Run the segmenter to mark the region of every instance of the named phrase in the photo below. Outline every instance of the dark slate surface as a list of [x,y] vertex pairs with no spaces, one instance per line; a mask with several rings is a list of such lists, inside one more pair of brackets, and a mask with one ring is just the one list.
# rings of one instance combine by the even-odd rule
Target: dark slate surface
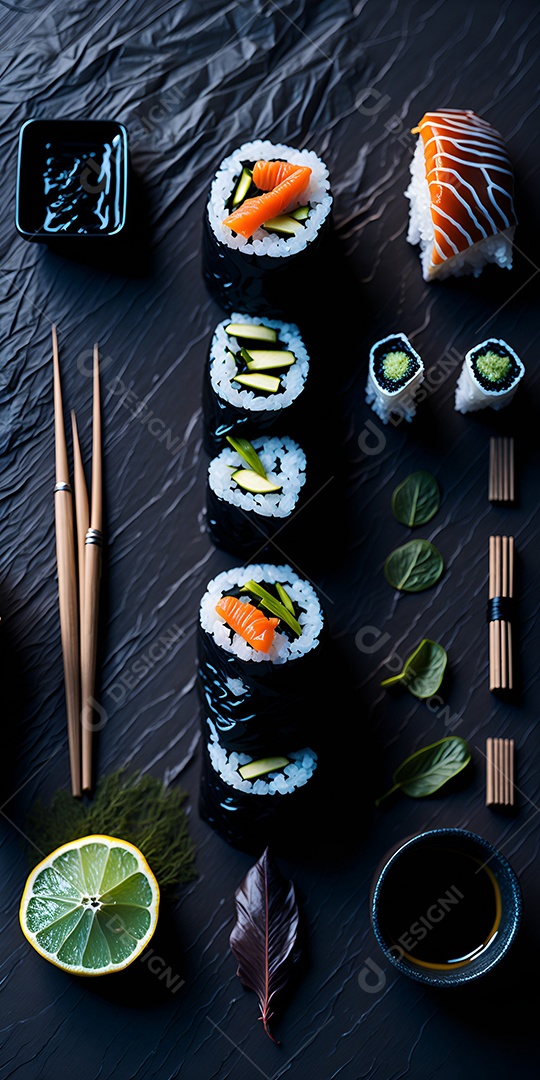
[[[533,1076],[536,1018],[525,977],[538,943],[538,894],[534,875],[538,844],[538,634],[534,625],[538,601],[538,403],[536,300],[538,15],[532,2],[331,2],[179,3],[154,0],[86,3],[2,4],[1,173],[2,177],[0,442],[2,455],[1,580],[4,745],[1,757],[1,1078],[194,1078],[313,1077],[322,1080]],[[279,1049],[262,1034],[255,997],[242,991],[228,947],[235,888],[253,860],[228,847],[198,820],[197,702],[194,687],[194,635],[198,601],[208,578],[235,560],[212,550],[204,532],[205,457],[201,452],[200,384],[209,336],[221,313],[205,294],[200,274],[200,231],[206,192],[214,169],[225,153],[255,134],[313,147],[331,167],[340,264],[322,285],[329,306],[302,300],[296,316],[311,346],[321,390],[310,428],[314,467],[335,494],[329,530],[307,532],[300,564],[321,590],[340,659],[322,677],[329,738],[356,793],[348,815],[329,816],[315,855],[300,850],[280,863],[301,893],[308,940],[306,969],[278,1026]],[[100,700],[107,715],[99,743],[99,770],[128,766],[175,777],[189,791],[192,828],[198,847],[199,878],[163,916],[155,950],[178,980],[169,988],[143,966],[102,982],[72,979],[35,956],[19,932],[17,910],[28,867],[22,831],[29,806],[69,782],[54,558],[51,321],[59,325],[66,405],[77,409],[85,457],[90,451],[91,384],[85,373],[91,343],[98,338],[103,355],[107,554]],[[385,966],[368,924],[367,899],[371,875],[382,854],[402,836],[436,825],[470,826],[500,846],[520,876],[526,905],[522,935],[505,967],[468,990],[433,994]],[[422,281],[417,253],[406,244],[406,183],[414,140],[407,132],[427,109],[471,106],[505,133],[516,170],[520,225],[514,271],[487,270],[480,278],[427,286]],[[17,133],[28,117],[115,117],[130,130],[140,229],[134,249],[98,264],[18,239],[13,223]],[[409,535],[390,515],[390,495],[397,481],[419,466],[436,471],[445,497],[441,511],[424,532],[443,552],[447,570],[437,587],[419,596],[395,595],[383,581],[383,557]],[[485,614],[487,537],[496,530],[515,534],[520,566],[519,646],[521,695],[515,703],[499,703],[488,693]],[[424,356],[432,388],[413,425],[386,429],[378,453],[370,453],[382,428],[363,401],[368,347],[392,329],[403,329]],[[382,790],[402,757],[453,729],[473,747],[474,775],[453,795],[395,802],[377,816],[365,807],[368,779]],[[510,410],[464,417],[452,411],[455,380],[463,351],[489,333],[508,339],[527,364],[527,381]],[[439,707],[379,690],[389,655],[405,655],[427,633],[448,648],[451,672]],[[483,755],[488,734],[516,738],[520,811],[510,820],[484,808]],[[519,506],[507,511],[488,506],[487,437],[496,432],[516,433],[519,446]],[[380,990],[368,994],[359,983],[368,961],[383,967]],[[134,667],[162,637],[170,643],[143,678]],[[369,653],[354,645],[364,627],[374,627],[381,647]],[[163,438],[151,434],[139,402],[162,421]],[[337,710],[331,704],[348,671],[353,686]],[[129,408],[118,390],[132,390]]]

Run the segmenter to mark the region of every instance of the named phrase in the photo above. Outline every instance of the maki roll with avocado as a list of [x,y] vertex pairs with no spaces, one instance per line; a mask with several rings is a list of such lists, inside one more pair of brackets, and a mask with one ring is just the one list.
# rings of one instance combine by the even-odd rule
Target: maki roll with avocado
[[409,421],[414,417],[416,410],[414,399],[415,393],[424,377],[424,366],[420,357],[403,333],[397,333],[388,336],[375,343],[370,351],[368,379],[366,389],[366,400],[384,423],[388,422],[393,415],[402,417]]
[[228,447],[210,462],[207,483],[207,525],[212,541],[219,547],[246,558],[264,550],[277,531],[286,543],[291,543],[291,530],[290,519],[299,506],[305,485],[306,456],[299,445],[288,437],[261,437],[252,443],[245,439],[227,436]]
[[500,339],[488,339],[468,351],[456,386],[455,409],[463,414],[488,407],[498,410],[509,404],[525,371],[523,364],[512,348]]
[[243,145],[221,162],[212,184],[205,214],[203,242],[203,274],[210,292],[227,312],[241,304],[253,314],[284,314],[291,297],[297,296],[299,281],[305,282],[320,250],[322,240],[329,227],[332,202],[327,168],[314,152],[260,139]]
[[258,759],[249,754],[225,750],[213,725],[209,722],[207,738],[204,745],[199,804],[200,816],[209,824],[231,845],[248,850],[258,850],[270,842],[275,842],[306,825],[310,811],[314,804],[313,793],[317,783],[318,755],[309,747],[291,750],[284,754],[270,754]]
[[312,586],[286,565],[252,564],[225,571],[211,581],[201,601],[198,640],[198,685],[202,703],[203,728],[210,722],[221,744],[227,749],[256,756],[283,754],[289,746],[315,742],[324,691],[324,618],[320,603]]
[[298,327],[294,324],[266,318],[255,319],[249,315],[235,312],[230,318],[218,324],[214,333],[209,352],[209,361],[205,368],[203,387],[204,439],[207,452],[214,455],[226,445],[226,435],[234,434],[251,439],[276,427],[298,420],[298,399],[304,390],[309,368],[309,357]]

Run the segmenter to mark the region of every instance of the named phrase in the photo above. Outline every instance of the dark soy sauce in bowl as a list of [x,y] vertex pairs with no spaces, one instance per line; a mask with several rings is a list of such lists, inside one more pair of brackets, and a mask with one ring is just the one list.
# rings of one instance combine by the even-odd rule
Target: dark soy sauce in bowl
[[385,887],[381,890],[379,906],[379,928],[389,948],[393,948],[407,961],[420,967],[436,970],[450,970],[468,965],[490,947],[498,934],[501,918],[501,892],[496,878],[487,862],[458,846],[453,837],[436,839],[428,845],[412,846],[387,868]]

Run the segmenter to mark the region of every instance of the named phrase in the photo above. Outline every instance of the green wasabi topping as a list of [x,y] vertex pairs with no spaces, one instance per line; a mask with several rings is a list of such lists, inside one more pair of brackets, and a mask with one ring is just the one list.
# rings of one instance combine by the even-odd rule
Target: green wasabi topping
[[485,378],[491,382],[496,383],[502,381],[508,373],[511,364],[510,357],[488,350],[487,352],[480,355],[475,361],[478,372]]
[[382,362],[382,368],[387,379],[394,381],[398,381],[406,375],[410,361],[410,357],[404,351],[390,351],[384,358]]

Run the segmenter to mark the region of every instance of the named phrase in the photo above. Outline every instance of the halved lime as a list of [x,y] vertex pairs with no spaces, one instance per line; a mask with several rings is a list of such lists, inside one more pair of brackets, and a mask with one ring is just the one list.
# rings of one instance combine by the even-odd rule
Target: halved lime
[[20,907],[20,923],[27,940],[44,957],[57,966],[74,974],[99,975],[124,969],[142,953],[154,933],[159,911],[159,886],[142,853],[133,845],[120,839],[103,835],[91,835],[65,844],[36,866],[27,880]]

